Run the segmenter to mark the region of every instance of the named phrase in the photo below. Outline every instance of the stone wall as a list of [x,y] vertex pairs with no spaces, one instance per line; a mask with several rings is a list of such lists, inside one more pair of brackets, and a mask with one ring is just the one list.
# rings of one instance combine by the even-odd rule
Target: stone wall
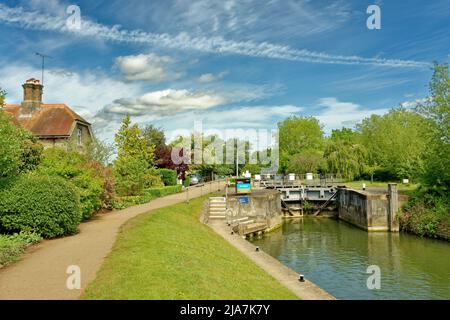
[[228,215],[234,219],[247,217],[258,222],[266,222],[269,229],[272,229],[282,225],[282,220],[281,200],[279,192],[272,190],[255,190],[251,193],[246,195],[240,194],[233,194],[228,196],[227,201],[227,207],[229,210]]

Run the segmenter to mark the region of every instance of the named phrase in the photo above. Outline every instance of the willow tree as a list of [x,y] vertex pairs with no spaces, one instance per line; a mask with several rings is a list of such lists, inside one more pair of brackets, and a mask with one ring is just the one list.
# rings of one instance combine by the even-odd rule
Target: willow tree
[[358,177],[365,172],[367,159],[367,151],[364,146],[343,140],[339,140],[335,141],[330,141],[324,152],[324,157],[326,160],[329,172],[339,175],[350,180]]

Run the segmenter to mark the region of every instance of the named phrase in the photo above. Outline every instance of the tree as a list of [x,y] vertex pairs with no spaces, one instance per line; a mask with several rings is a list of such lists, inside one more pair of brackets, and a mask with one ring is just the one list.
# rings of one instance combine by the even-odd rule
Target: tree
[[351,143],[349,140],[334,140],[332,139],[324,151],[324,158],[326,159],[329,172],[340,175],[350,180],[352,180],[364,173],[366,166],[367,152],[363,145]]
[[148,125],[142,130],[143,136],[149,143],[150,144],[155,146],[155,147],[166,144],[166,138],[164,132],[162,128],[158,128],[151,124],[149,125]]
[[123,119],[121,128],[118,131],[115,136],[115,141],[117,145],[118,149],[118,158],[123,157],[131,157],[136,158],[143,161],[147,163],[148,168],[152,167],[153,163],[154,145],[151,144],[149,140],[145,139],[141,130],[136,123],[131,125],[131,120],[129,115]]
[[424,169],[424,162],[423,155],[427,147],[427,134],[426,119],[416,112],[400,108],[393,109],[383,116],[375,115],[365,119],[357,127],[360,134],[361,142],[368,152],[368,165],[372,167],[380,167],[388,174],[399,179],[402,178],[416,178],[420,176]]
[[90,160],[93,160],[103,165],[103,166],[107,166],[110,162],[111,157],[114,153],[114,143],[108,143],[105,141],[99,140],[93,136],[93,140],[86,144],[86,154]]
[[303,174],[308,173],[316,173],[324,171],[326,163],[320,150],[308,149],[310,150],[304,150],[292,156],[289,161],[288,168],[289,173]]
[[153,166],[154,162],[154,147],[149,140],[144,137],[142,131],[137,124],[131,124],[130,116],[126,116],[123,121],[121,127],[115,135],[115,139],[118,149],[118,156],[114,163],[114,175],[116,179],[116,190],[118,194],[123,196],[138,195],[147,187],[158,186],[163,185],[160,177]]
[[367,162],[367,151],[364,146],[360,144],[360,136],[359,132],[353,131],[351,128],[333,129],[324,151],[324,157],[326,160],[329,173],[337,174],[351,180],[359,176],[365,172],[367,172],[368,167]]
[[[185,175],[185,172],[189,170],[189,165],[185,163],[175,164],[172,160],[172,147],[165,145],[158,145],[155,150],[154,157],[155,155],[155,166],[158,168],[162,168],[176,170],[179,179],[184,179]],[[180,150],[181,154],[184,151]]]
[[324,134],[318,119],[311,117],[303,117],[291,116],[278,124],[279,132],[280,164],[280,171],[285,172],[289,165],[292,155],[299,154],[308,150],[309,153],[304,153],[303,158],[309,154],[316,158],[316,154],[309,152],[312,150],[323,150],[324,140]]
[[3,107],[5,103],[6,91],[4,90],[0,87],[0,108],[2,108]]
[[13,123],[13,119],[10,115],[0,111],[0,178],[5,177],[13,176],[26,171],[35,169],[34,168],[39,164],[43,147],[31,133]]
[[422,179],[427,186],[439,186],[448,189],[450,185],[450,84],[449,67],[447,64],[441,65],[435,63],[434,68],[434,72],[429,86],[430,96],[425,104],[417,106],[418,112],[424,116],[428,121],[428,132],[429,132],[425,157],[425,169]]

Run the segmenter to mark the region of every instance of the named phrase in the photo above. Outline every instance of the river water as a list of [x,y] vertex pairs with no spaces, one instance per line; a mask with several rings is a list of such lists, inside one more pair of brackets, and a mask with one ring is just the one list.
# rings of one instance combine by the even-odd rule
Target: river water
[[[280,261],[285,264],[339,299],[450,299],[450,242],[422,238],[402,233],[369,233],[352,226],[345,222],[333,219],[305,217],[301,219],[285,221],[281,229],[275,232],[266,234],[262,238],[251,240],[254,244]],[[367,282],[368,278],[373,273],[367,273],[367,268],[372,265],[377,265],[380,269],[380,289],[368,289]]]

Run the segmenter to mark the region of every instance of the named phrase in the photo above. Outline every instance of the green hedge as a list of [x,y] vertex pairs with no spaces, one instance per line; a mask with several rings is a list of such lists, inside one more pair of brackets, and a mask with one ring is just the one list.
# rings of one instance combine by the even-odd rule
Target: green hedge
[[74,186],[59,177],[37,176],[30,176],[26,175],[17,179],[6,188],[0,189],[0,231],[4,233],[11,233],[24,231],[31,232],[35,232],[46,238],[50,238],[67,235],[75,233],[82,217],[79,195]]
[[182,185],[177,185],[175,186],[170,186],[158,188],[153,188],[145,189],[143,195],[137,196],[117,197],[114,202],[113,207],[116,209],[123,209],[133,205],[142,204],[146,203],[156,198],[166,196],[172,194],[178,193],[182,191]]
[[165,186],[176,186],[177,184],[177,174],[176,170],[161,168],[162,169],[158,169],[158,173],[159,173],[163,182]]

